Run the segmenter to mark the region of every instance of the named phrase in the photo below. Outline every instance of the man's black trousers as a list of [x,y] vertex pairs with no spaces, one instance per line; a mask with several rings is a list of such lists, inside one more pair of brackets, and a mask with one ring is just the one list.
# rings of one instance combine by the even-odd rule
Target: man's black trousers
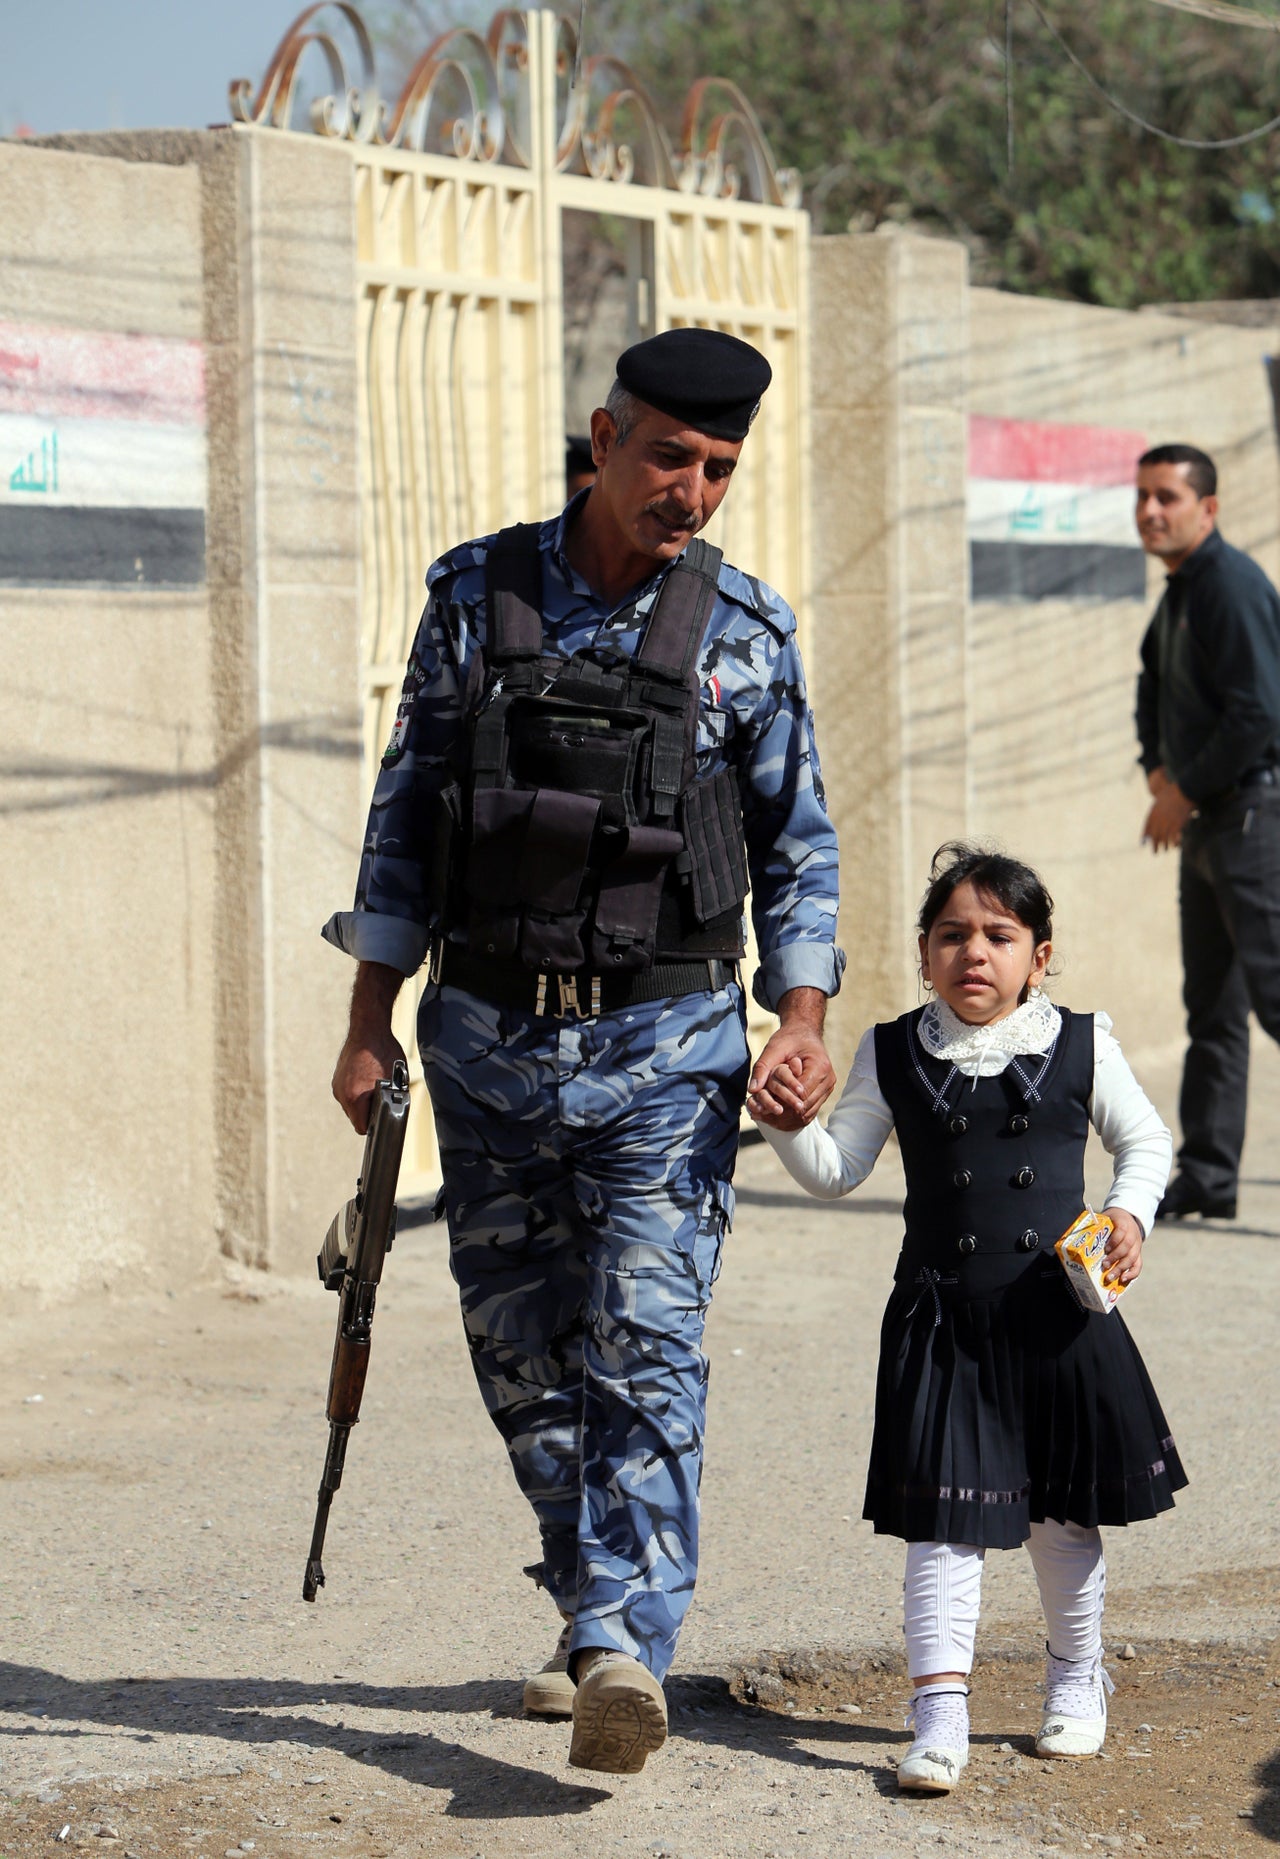
[[1264,1030],[1280,1042],[1280,785],[1252,785],[1205,809],[1184,827],[1180,871],[1180,919],[1188,1041],[1179,1108],[1182,1133],[1178,1172],[1206,1199],[1234,1199],[1245,1129],[1249,1055],[1248,1013],[1251,1006]]

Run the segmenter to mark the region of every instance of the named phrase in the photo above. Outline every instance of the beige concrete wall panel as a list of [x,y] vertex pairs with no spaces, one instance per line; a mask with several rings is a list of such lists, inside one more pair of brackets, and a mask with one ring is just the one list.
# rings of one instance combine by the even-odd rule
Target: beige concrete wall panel
[[[1162,583],[1158,566],[1149,566],[1146,602],[983,604],[973,609],[970,689],[974,715],[971,772],[975,828],[1039,864],[1058,902],[1058,942],[1065,968],[1056,991],[1070,1005],[1108,1008],[1128,1048],[1157,1052],[1179,1045],[1182,1029],[1173,859],[1156,859],[1137,842],[1147,803],[1135,756],[1132,716],[1138,645]],[[1223,532],[1255,555],[1274,578],[1279,570],[1280,475],[1263,357],[1275,347],[1276,333],[1120,313],[978,290],[973,295],[973,409],[984,414],[1133,428],[1153,444],[1176,438],[1200,444],[1219,460]],[[1099,935],[1098,925],[1118,912],[1123,934]]]
[[968,583],[968,548],[965,529],[966,493],[967,421],[963,410],[941,406],[903,406],[900,418],[901,494],[893,513],[894,525],[910,538],[903,559],[905,590],[912,599],[928,594],[962,599]]
[[1135,762],[1131,718],[1137,645],[1147,616],[1135,603],[1045,603],[1018,612],[1005,605],[981,603],[972,610],[973,796],[975,832],[1039,867],[1056,899],[1056,940],[1061,971],[1052,991],[1069,1006],[1110,1011],[1125,1042],[1135,1048],[1165,1047],[1179,1036],[1175,858],[1155,857],[1137,842],[1146,803],[1145,785]]
[[344,356],[311,349],[304,336],[290,343],[280,341],[257,351],[257,445],[259,476],[259,547],[269,559],[269,579],[285,585],[353,589],[357,572],[356,540],[358,497],[354,451],[356,384],[350,346]]
[[817,559],[816,592],[821,597],[840,593],[855,601],[869,595],[885,596],[894,582],[898,538],[888,510],[886,491],[896,479],[896,458],[891,447],[892,431],[878,410],[846,410],[820,405],[813,411],[813,527]]
[[345,1020],[351,968],[321,942],[318,928],[332,910],[348,904],[359,849],[362,806],[359,640],[360,519],[357,414],[356,193],[349,152],[267,132],[244,132],[247,208],[242,222],[243,348],[250,360],[249,420],[253,451],[243,474],[254,534],[251,645],[241,664],[256,746],[248,801],[256,810],[260,850],[261,934],[260,1004],[253,1036],[259,1044],[265,1160],[259,1222],[231,1248],[256,1263],[305,1272],[335,1205],[348,1191],[358,1147],[341,1141],[342,1122],[328,1098],[327,1080]]
[[861,1030],[884,1014],[886,1001],[896,1000],[903,985],[901,893],[903,775],[896,753],[899,665],[889,600],[884,594],[834,595],[818,592],[813,601],[814,650],[809,658],[809,683],[828,807],[840,841],[841,899],[839,938],[849,957],[844,985],[829,1009],[829,1037],[834,1061],[843,1078]]
[[896,344],[891,312],[890,277],[892,246],[888,240],[859,239],[846,236],[823,236],[812,240],[811,320],[815,361],[815,408],[883,407],[892,391],[896,370]]
[[148,166],[65,150],[0,143],[0,317],[44,326],[192,337],[202,334],[199,180],[195,169]]
[[955,242],[908,236],[889,237],[896,275],[897,307],[897,360],[900,377],[899,391],[904,405],[963,408],[967,391],[969,327],[966,250]]
[[253,133],[253,183],[254,340],[264,352],[281,345],[344,358],[349,368],[355,311],[352,258],[354,181],[349,152],[315,137]]
[[[206,518],[207,589],[111,588],[4,589],[8,683],[0,699],[6,744],[2,834],[6,872],[33,919],[49,925],[58,951],[51,963],[47,940],[15,950],[1,1012],[10,1049],[29,1045],[32,1024],[69,1060],[73,1132],[42,1122],[29,1098],[4,1119],[16,1142],[7,1169],[21,1229],[41,1234],[39,1254],[20,1285],[52,1301],[135,1273],[156,1286],[187,1281],[212,1268],[218,1214],[213,1134],[217,1055],[217,796],[226,776],[212,660],[211,608],[220,578],[237,571],[237,551],[216,530],[211,486]],[[0,148],[0,316],[52,326],[204,341],[210,470],[224,386],[203,305],[202,269],[209,236],[205,177],[193,159],[201,144],[212,162],[215,138],[183,136],[143,155],[146,137],[97,138],[94,153],[82,146]]]
[[815,683],[822,693],[836,687],[851,710],[843,716],[825,699],[818,704],[824,767],[842,847],[842,939],[850,956],[845,989],[833,1015],[841,1040],[867,1021],[899,1012],[916,1000],[913,921],[929,858],[939,842],[963,832],[968,815],[964,346],[966,272],[963,252],[938,242],[902,236],[848,237],[814,241],[812,332],[820,374],[814,423],[816,612]]
[[35,1246],[9,1248],[8,1277],[12,1290],[55,1301],[130,1277],[156,1288],[189,1279],[212,1263],[212,1042],[213,798],[218,778],[208,697],[208,614],[203,592],[7,589],[2,594],[7,670],[0,701],[5,747],[0,775],[0,835],[8,890],[29,932],[11,939],[0,1003],[0,1036],[8,1053],[29,1055],[33,1063],[6,1067],[5,1174],[9,1232],[33,1236]]
[[905,840],[906,884],[905,915],[912,920],[933,856],[941,844],[964,836],[969,826],[969,763],[972,735],[966,698],[968,644],[965,594],[953,590],[947,597],[908,598],[902,611],[903,642],[904,718],[901,738],[908,809]]
[[347,907],[360,853],[360,741],[354,595],[331,601],[310,590],[270,590],[264,618],[269,640],[268,678],[262,693],[261,765],[267,923],[267,1070],[269,1125],[272,1137],[267,1263],[289,1271],[305,1270],[337,1202],[348,1192],[357,1149],[340,1141],[349,1128],[328,1095],[327,1083],[342,1034],[352,975],[350,965],[320,941],[319,928],[333,909]]

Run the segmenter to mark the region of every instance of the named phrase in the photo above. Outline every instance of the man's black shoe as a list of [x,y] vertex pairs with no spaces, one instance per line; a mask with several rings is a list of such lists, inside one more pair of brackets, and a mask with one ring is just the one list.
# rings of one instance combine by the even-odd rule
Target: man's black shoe
[[1195,1214],[1207,1219],[1234,1220],[1237,1213],[1237,1202],[1235,1197],[1228,1198],[1207,1196],[1184,1177],[1178,1176],[1171,1182],[1156,1211],[1156,1220],[1179,1220]]

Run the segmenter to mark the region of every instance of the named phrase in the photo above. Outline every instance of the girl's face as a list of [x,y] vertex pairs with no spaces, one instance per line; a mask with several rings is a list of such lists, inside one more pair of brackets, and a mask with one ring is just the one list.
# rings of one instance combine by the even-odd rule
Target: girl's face
[[922,976],[960,1019],[972,1025],[986,1025],[1008,1016],[1026,997],[1027,989],[1042,982],[1051,953],[1050,942],[1036,943],[1031,929],[967,880],[955,888],[927,935],[919,938]]

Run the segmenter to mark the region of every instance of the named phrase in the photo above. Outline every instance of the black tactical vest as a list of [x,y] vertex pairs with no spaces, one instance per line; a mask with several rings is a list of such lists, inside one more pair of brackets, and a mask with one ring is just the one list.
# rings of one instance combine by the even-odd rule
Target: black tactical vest
[[748,889],[741,807],[735,775],[727,765],[705,779],[696,779],[699,652],[716,591],[721,552],[695,539],[666,574],[632,660],[608,667],[581,650],[567,661],[544,652],[538,526],[522,524],[499,533],[486,561],[487,642],[472,671],[460,766],[447,803],[456,818],[456,850],[442,898],[446,927],[463,931],[471,954],[547,972],[627,972],[678,958],[736,958],[742,954],[742,907]]
[[922,1009],[875,1028],[877,1081],[893,1113],[906,1176],[904,1263],[958,1275],[1007,1276],[1046,1253],[1084,1207],[1083,1165],[1094,1071],[1093,1017],[1060,1010],[1063,1024],[1049,1053],[1014,1058],[998,1077],[972,1079],[927,1052],[916,1035]]

